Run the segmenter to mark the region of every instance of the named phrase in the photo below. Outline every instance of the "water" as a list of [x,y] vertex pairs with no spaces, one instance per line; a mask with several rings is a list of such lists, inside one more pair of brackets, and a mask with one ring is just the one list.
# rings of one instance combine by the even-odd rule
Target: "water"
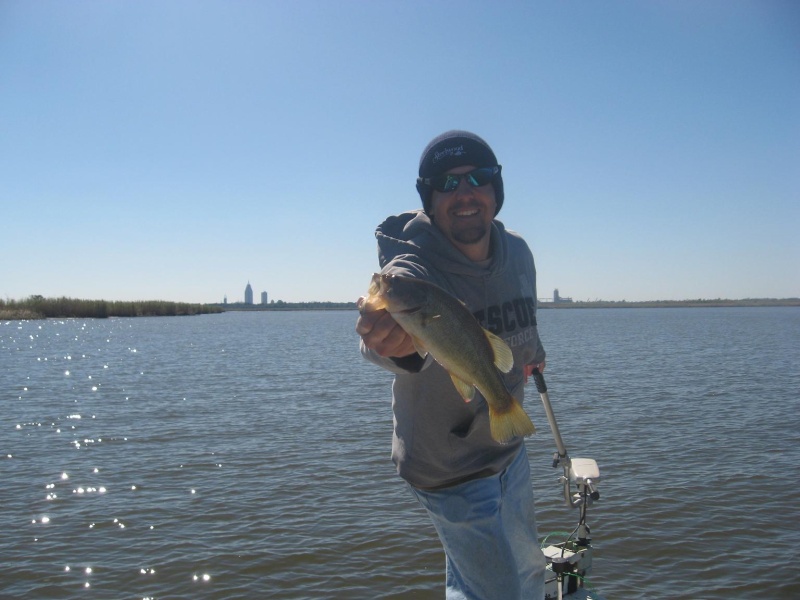
[[[267,312],[181,317],[0,323],[0,597],[34,599],[443,598],[444,557],[430,525],[397,476],[389,459],[391,430],[390,376],[359,357],[353,312]],[[602,468],[601,499],[588,513],[596,548],[592,584],[610,598],[800,598],[799,555],[794,543],[800,518],[796,487],[800,476],[800,310],[792,308],[546,310],[540,313],[541,329],[549,355],[546,376],[561,431],[571,455],[595,458]],[[540,432],[529,441],[541,535],[574,528],[578,513],[564,507],[551,458],[554,447],[535,388],[530,387],[527,407]]]

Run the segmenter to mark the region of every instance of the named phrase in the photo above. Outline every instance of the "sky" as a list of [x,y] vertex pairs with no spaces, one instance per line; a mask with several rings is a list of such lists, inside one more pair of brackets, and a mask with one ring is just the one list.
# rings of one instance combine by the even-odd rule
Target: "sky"
[[505,202],[498,220],[525,237],[536,259],[539,297],[552,297],[553,289],[576,300],[660,300],[800,297],[800,3],[790,0],[423,1],[415,0],[91,0],[0,0],[0,299],[22,299],[32,295],[89,299],[200,302],[242,301],[247,282],[273,300],[346,302],[364,294],[377,264],[375,228],[386,216],[421,207],[414,185],[421,151],[434,136],[453,128],[474,131],[490,144],[503,167]]

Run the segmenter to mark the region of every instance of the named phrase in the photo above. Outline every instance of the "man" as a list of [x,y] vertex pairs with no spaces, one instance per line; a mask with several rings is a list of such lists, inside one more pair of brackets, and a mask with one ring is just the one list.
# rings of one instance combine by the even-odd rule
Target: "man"
[[[430,515],[446,553],[446,599],[451,600],[539,600],[543,598],[545,560],[538,543],[529,465],[523,440],[518,437],[503,445],[491,439],[487,404],[479,394],[468,404],[460,397],[446,371],[429,356],[418,355],[410,337],[384,309],[360,315],[356,327],[364,356],[395,374],[393,389],[394,430],[392,456],[400,475]],[[514,352],[514,369],[503,377],[510,392],[522,404],[525,379],[535,366],[543,370],[545,354],[537,332],[535,268],[532,255],[524,240],[494,219],[505,201],[501,168],[490,146],[477,135],[464,131],[448,131],[433,139],[421,155],[417,187],[424,209],[390,217],[376,229],[381,270],[434,282],[466,304],[483,326],[504,339]]]

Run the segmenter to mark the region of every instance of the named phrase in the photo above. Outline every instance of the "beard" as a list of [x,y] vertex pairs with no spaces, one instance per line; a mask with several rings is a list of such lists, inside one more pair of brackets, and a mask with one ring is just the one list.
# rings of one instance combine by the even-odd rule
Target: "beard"
[[483,223],[464,227],[451,227],[451,237],[456,241],[462,244],[468,245],[475,244],[483,240],[489,233],[489,227]]

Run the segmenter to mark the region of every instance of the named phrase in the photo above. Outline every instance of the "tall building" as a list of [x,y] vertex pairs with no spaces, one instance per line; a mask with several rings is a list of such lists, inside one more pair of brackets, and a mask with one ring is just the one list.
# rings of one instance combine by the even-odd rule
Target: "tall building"
[[268,296],[266,291],[262,291],[261,294],[261,303],[262,305],[266,305],[268,302]]
[[248,305],[252,305],[254,303],[253,298],[253,290],[249,281],[245,289],[244,296],[244,303]]
[[553,299],[553,303],[569,303],[573,302],[572,298],[570,297],[564,297],[560,296],[558,288],[554,290]]

